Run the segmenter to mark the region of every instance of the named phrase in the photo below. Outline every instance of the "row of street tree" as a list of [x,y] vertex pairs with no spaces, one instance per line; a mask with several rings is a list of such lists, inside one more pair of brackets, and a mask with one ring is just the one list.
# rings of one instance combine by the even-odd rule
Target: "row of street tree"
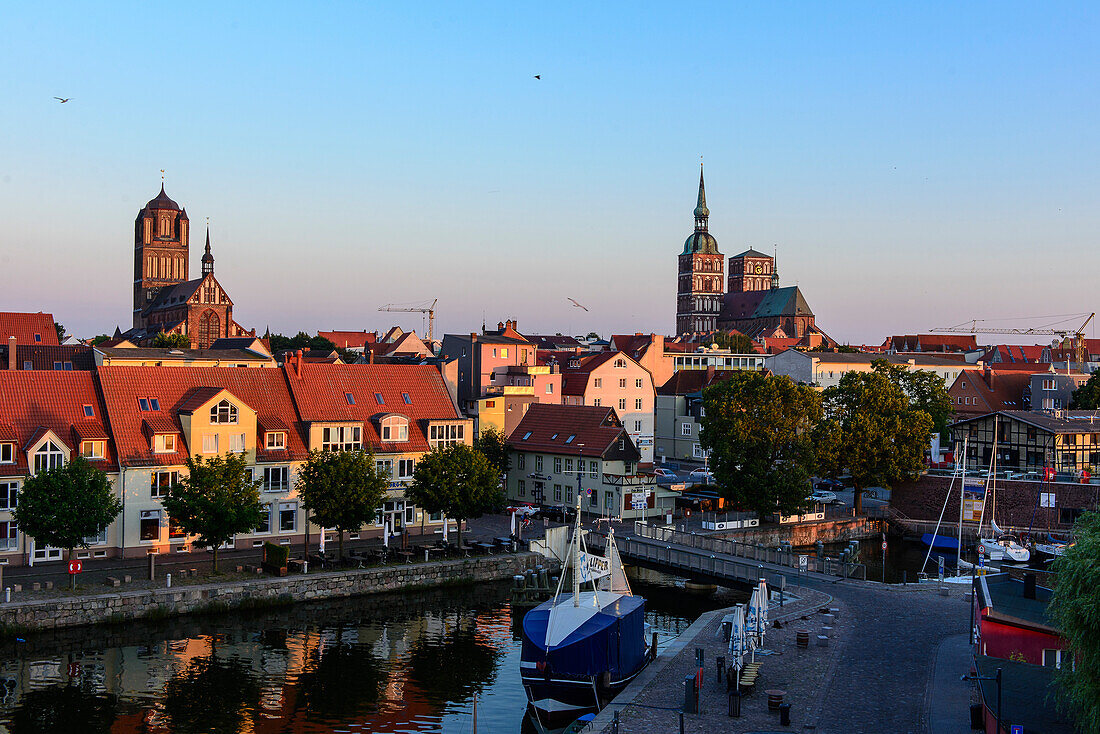
[[933,433],[944,433],[953,408],[942,378],[926,371],[914,371],[876,359],[871,372],[847,372],[836,386],[823,391],[763,372],[738,372],[704,390],[701,444],[711,452],[711,462],[720,493],[735,505],[765,515],[775,513],[794,514],[806,506],[813,476],[849,476],[854,489],[856,513],[862,512],[862,492],[869,487],[884,487],[919,476],[924,466],[924,456]]
[[[13,518],[19,527],[39,544],[66,549],[71,560],[74,549],[88,546],[88,539],[96,537],[113,522],[123,508],[106,474],[79,456],[66,464],[28,477],[22,487]],[[262,521],[261,480],[254,479],[242,453],[207,458],[196,456],[187,460],[187,470],[161,501],[175,526],[191,537],[193,545],[209,548],[213,555],[213,571],[217,571],[218,549],[239,534],[253,532]],[[404,496],[427,513],[440,513],[458,522],[458,538],[461,545],[461,521],[473,519],[502,504],[501,476],[508,470],[508,456],[503,434],[490,431],[479,438],[474,448],[460,444],[432,450],[420,459]],[[344,534],[372,523],[386,499],[390,475],[377,464],[371,450],[311,453],[295,482],[300,502],[316,525],[337,530],[339,554],[342,558]]]

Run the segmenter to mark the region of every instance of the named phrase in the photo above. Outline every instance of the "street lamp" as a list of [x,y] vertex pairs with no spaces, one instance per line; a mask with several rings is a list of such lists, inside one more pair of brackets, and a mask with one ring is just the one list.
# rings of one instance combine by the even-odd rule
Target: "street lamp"
[[998,667],[994,676],[966,675],[962,677],[963,680],[984,681],[995,681],[997,685],[996,725],[996,731],[1001,733],[1002,725],[1002,668]]

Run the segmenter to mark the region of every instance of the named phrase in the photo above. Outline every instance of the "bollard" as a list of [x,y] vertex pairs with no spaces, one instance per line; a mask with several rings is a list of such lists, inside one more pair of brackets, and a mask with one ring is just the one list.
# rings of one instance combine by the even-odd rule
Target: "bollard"
[[619,710],[615,710],[613,715],[612,730],[612,734],[619,734]]
[[10,603],[11,599],[11,589],[12,588],[9,587],[5,588],[5,603]]
[[149,575],[149,580],[155,580],[155,563],[156,555],[151,553],[148,556],[149,563],[149,567],[148,571]]
[[685,734],[685,724],[684,713],[680,711],[679,720],[679,730],[680,734]]
[[656,659],[658,652],[658,635],[656,632],[652,632],[651,655],[651,659]]
[[716,665],[717,671],[716,680],[721,684],[725,661],[725,656],[716,656]]
[[309,570],[309,562],[307,561],[303,561],[302,568],[303,566],[303,571],[302,569],[303,574],[308,574]]
[[784,726],[790,726],[790,711],[791,705],[788,703],[783,703],[779,705],[780,724]]
[[171,583],[172,577],[171,573],[167,573],[165,574],[166,582],[166,588],[171,588]]
[[429,551],[426,547],[424,550],[424,560],[426,564],[429,560]]
[[818,635],[817,638],[817,643],[816,643],[818,647],[827,647],[829,639],[827,635]]
[[698,647],[695,650],[697,667],[701,668],[704,667],[704,648]]
[[809,642],[809,636],[810,634],[809,630],[801,629],[796,631],[796,643],[799,648],[808,648]]
[[741,717],[741,703],[739,691],[731,691],[728,696],[728,717]]
[[695,675],[686,675],[684,682],[684,696],[683,711],[687,713],[697,713],[696,705],[697,701],[697,697],[695,687]]

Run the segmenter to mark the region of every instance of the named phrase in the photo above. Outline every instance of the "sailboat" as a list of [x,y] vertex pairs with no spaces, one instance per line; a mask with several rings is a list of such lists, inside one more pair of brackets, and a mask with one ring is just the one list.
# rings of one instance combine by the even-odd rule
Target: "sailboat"
[[[572,578],[572,593],[563,593],[565,574],[560,579],[554,597],[528,612],[522,623],[523,635],[520,665],[521,678],[530,706],[543,726],[568,723],[587,711],[598,711],[639,673],[649,661],[645,619],[645,600],[632,594],[615,545],[613,531],[609,532],[606,555],[602,557],[588,553],[580,525],[579,505],[573,535],[567,556]],[[582,584],[591,584],[591,591],[581,591]]]
[[980,553],[984,554],[989,561],[1000,561],[1007,560],[1011,562],[1024,563],[1030,559],[1030,551],[1018,543],[1015,537],[1002,531],[995,522],[996,500],[996,468],[998,428],[996,416],[994,422],[994,433],[993,454],[988,475],[988,499],[990,507],[990,527],[993,532],[991,537],[982,537],[981,528],[984,517],[984,506],[978,529],[979,543],[978,548]]

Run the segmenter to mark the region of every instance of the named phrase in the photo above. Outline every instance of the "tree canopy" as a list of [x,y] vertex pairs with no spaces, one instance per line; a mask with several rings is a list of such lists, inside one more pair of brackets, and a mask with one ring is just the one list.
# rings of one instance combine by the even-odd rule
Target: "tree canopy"
[[736,374],[703,390],[704,414],[702,421],[701,444],[711,451],[711,465],[722,495],[736,504],[764,515],[776,512],[790,514],[805,506],[814,470],[815,456],[812,432],[822,415],[821,398],[818,392],[807,386],[796,384],[787,377],[744,371]]
[[823,419],[815,431],[815,443],[819,467],[832,477],[849,472],[854,486],[855,512],[862,513],[862,492],[865,488],[877,486],[887,487],[900,481],[915,479],[924,470],[923,458],[933,426],[933,420],[925,410],[913,406],[902,387],[881,370],[870,372],[847,372],[841,377],[839,385],[826,389],[823,394]]
[[474,448],[485,456],[501,476],[505,475],[510,469],[510,450],[506,442],[508,437],[502,431],[494,427],[488,427],[474,441]]
[[724,332],[719,331],[713,335],[713,342],[720,348],[729,350],[737,354],[752,354],[756,352],[755,347],[751,339],[746,335],[736,331]]
[[223,457],[217,456],[204,460],[201,456],[189,457],[187,461],[187,474],[171,487],[162,502],[170,518],[187,534],[197,536],[196,545],[209,547],[213,554],[213,571],[217,571],[218,547],[228,542],[237,534],[254,531],[262,519],[262,508],[259,495],[261,480],[253,479],[243,454],[230,453]]
[[1094,372],[1090,378],[1082,385],[1073,391],[1069,408],[1076,410],[1095,410],[1100,409],[1100,372]]
[[66,337],[65,328],[63,324],[55,321],[55,328],[59,345],[60,344],[63,344]]
[[343,557],[344,532],[357,530],[374,519],[385,498],[389,476],[378,469],[373,454],[364,450],[357,451],[311,452],[308,461],[300,469],[296,486],[304,508],[312,513],[312,519],[323,528],[333,527],[337,530],[339,555]]
[[406,491],[406,496],[425,511],[432,513],[440,512],[459,521],[458,530],[461,545],[461,521],[479,517],[503,502],[503,494],[500,487],[500,475],[495,467],[485,455],[465,444],[455,444],[448,447],[434,449],[422,457],[416,466],[412,483]]
[[181,349],[190,348],[191,344],[191,338],[184,334],[162,332],[157,333],[151,341],[151,346],[155,348],[172,348]]
[[105,472],[93,466],[81,456],[76,456],[66,464],[30,476],[23,483],[13,515],[14,522],[39,545],[45,545],[66,549],[70,558],[75,547],[88,547],[90,539],[99,535],[121,512],[122,506]]
[[934,432],[946,438],[948,423],[953,413],[953,404],[943,377],[927,370],[915,370],[902,365],[893,365],[882,358],[872,362],[873,369],[887,377],[902,389],[909,400],[910,408],[926,411],[933,422]]
[[1094,511],[1081,515],[1074,527],[1075,543],[1052,565],[1055,572],[1054,592],[1048,611],[1066,641],[1076,666],[1062,664],[1060,680],[1063,697],[1080,731],[1100,732],[1100,513]]

